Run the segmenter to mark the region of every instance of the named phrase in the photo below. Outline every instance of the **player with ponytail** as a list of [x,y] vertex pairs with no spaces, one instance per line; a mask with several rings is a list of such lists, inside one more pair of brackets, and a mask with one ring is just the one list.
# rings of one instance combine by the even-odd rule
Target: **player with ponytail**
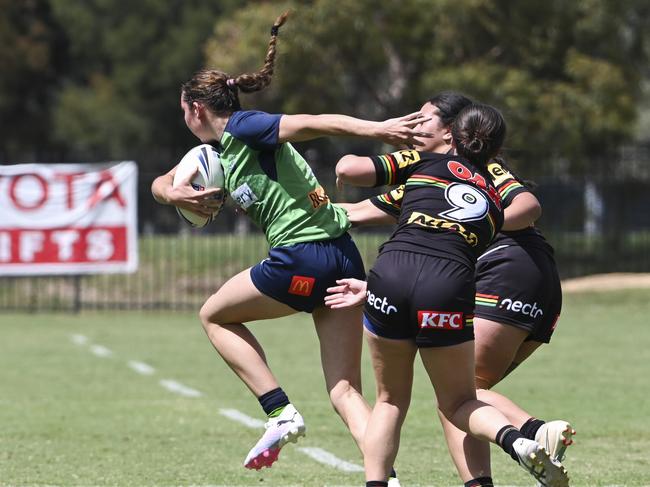
[[[415,137],[427,137],[427,133],[413,128],[429,118],[419,113],[377,123],[337,114],[315,115],[268,114],[262,111],[242,109],[238,95],[264,89],[272,81],[279,28],[287,21],[285,13],[274,22],[264,65],[258,72],[233,76],[217,70],[203,69],[182,85],[180,101],[187,127],[204,143],[212,143],[219,151],[225,175],[225,191],[264,232],[271,248],[267,259],[233,277],[207,299],[200,312],[202,325],[213,346],[259,401],[269,419],[265,433],[249,453],[244,463],[247,468],[268,467],[276,460],[282,445],[305,434],[305,423],[270,370],[262,347],[244,323],[290,315],[300,311],[311,313],[320,342],[320,352],[326,387],[333,406],[349,429],[360,448],[371,409],[361,395],[360,361],[362,340],[361,309],[332,310],[323,306],[326,289],[345,277],[364,279],[365,275],[362,259],[348,232],[350,223],[344,210],[332,204],[307,163],[290,143],[323,136],[344,135],[372,137],[394,145],[415,142]],[[153,181],[152,191],[157,201],[186,208],[197,213],[210,214],[214,190],[196,191],[188,184],[172,188],[175,168]],[[292,346],[291,337],[287,337],[287,348]]]

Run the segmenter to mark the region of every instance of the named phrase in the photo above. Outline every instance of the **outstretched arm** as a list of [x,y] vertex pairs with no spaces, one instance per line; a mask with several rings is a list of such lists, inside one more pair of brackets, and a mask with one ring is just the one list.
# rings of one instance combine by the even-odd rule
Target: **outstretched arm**
[[388,225],[395,224],[397,220],[395,217],[383,211],[372,203],[369,198],[356,203],[336,203],[336,205],[345,209],[348,217],[353,227],[367,225]]
[[416,145],[420,143],[414,137],[431,137],[432,134],[414,128],[424,122],[428,121],[431,117],[423,115],[419,112],[415,112],[408,115],[379,122],[369,121],[343,115],[335,114],[311,115],[283,115],[279,122],[278,142],[299,142],[325,136],[360,136],[378,139],[390,145]]

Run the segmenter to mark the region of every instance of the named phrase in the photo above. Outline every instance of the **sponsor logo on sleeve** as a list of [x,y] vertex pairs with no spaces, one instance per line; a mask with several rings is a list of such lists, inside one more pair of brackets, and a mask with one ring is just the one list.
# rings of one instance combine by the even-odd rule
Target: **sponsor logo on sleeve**
[[511,173],[504,169],[499,163],[493,162],[488,165],[488,171],[492,178],[494,186],[498,186],[504,182],[510,179],[514,179]]
[[464,328],[463,312],[448,312],[440,311],[418,310],[418,321],[420,328],[425,329],[456,330],[460,330]]
[[320,186],[312,191],[308,193],[308,197],[313,208],[316,209],[328,203],[329,202],[329,198],[324,189]]
[[420,155],[418,151],[414,150],[404,150],[396,152],[392,154],[395,158],[398,164],[399,168],[402,168],[415,163],[420,160]]
[[234,190],[231,195],[238,205],[244,209],[249,208],[254,202],[258,201],[258,197],[252,190],[246,182]]
[[294,275],[290,284],[288,292],[291,294],[308,297],[312,294],[313,288],[315,282],[315,278],[311,277],[304,276]]

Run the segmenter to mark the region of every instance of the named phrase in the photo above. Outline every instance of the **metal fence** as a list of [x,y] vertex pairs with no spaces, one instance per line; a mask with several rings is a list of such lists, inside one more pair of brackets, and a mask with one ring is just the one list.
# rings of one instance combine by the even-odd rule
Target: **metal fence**
[[[24,311],[110,309],[198,310],[203,301],[232,275],[258,262],[266,256],[267,246],[262,234],[250,226],[243,215],[227,209],[207,230],[192,230],[181,224],[172,208],[156,207],[151,201],[149,185],[153,175],[140,176],[142,190],[140,211],[139,268],[136,273],[119,275],[16,277],[0,276],[0,311]],[[537,193],[545,211],[538,225],[555,249],[560,274],[564,278],[604,272],[650,272],[650,178],[621,176],[578,180],[548,179],[539,181]],[[379,245],[390,235],[390,227],[376,229],[353,230],[353,235],[369,268],[375,259]]]

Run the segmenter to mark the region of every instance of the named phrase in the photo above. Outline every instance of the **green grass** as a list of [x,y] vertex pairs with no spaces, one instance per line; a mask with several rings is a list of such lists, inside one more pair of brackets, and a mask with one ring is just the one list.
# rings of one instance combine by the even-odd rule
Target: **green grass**
[[[363,485],[362,473],[345,473],[312,461],[293,445],[286,446],[277,465],[259,472],[245,470],[240,464],[260,432],[218,415],[218,408],[233,408],[263,420],[258,404],[212,349],[194,314],[114,313],[0,315],[0,486],[54,485],[73,486],[306,485]],[[650,329],[647,325],[649,291],[602,294],[568,295],[555,339],[497,388],[541,418],[567,418],[578,430],[576,445],[570,448],[566,462],[574,486],[601,485],[648,485],[650,481],[650,394],[648,389]],[[319,365],[316,337],[309,316],[302,314],[291,318],[254,324],[252,328],[266,348],[273,369],[289,395],[308,421],[308,435],[298,446],[318,446],[347,461],[362,464],[358,451],[327,400]],[[450,462],[435,414],[432,391],[418,362],[412,407],[406,420],[397,466],[403,485],[461,485]],[[527,475],[498,449],[493,448],[493,477],[499,485],[533,485]],[[203,397],[186,399],[159,386],[160,379],[173,379],[204,393]],[[106,346],[114,355],[102,358],[91,353],[90,345],[74,345],[70,334],[83,334],[93,344]],[[143,361],[156,369],[152,376],[139,375],[127,366],[129,360]],[[368,397],[372,401],[373,383],[365,353],[364,376]]]

